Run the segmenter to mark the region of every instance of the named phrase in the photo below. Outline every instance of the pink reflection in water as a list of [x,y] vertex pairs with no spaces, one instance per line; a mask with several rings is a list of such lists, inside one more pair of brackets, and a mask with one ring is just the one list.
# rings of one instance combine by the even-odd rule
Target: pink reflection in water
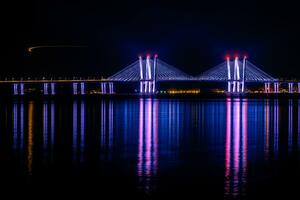
[[226,101],[226,127],[225,150],[225,185],[224,183],[225,196],[228,197],[232,196],[233,197],[242,196],[245,192],[245,188],[247,173],[247,137],[247,119],[248,105],[247,101],[243,101],[242,103],[240,99],[233,99],[228,98]]
[[158,163],[158,117],[157,113],[158,109],[158,104],[156,100],[149,99],[145,100],[141,98],[139,104],[139,133],[137,163],[137,175],[138,175],[141,187],[147,192],[148,192],[152,189],[151,186],[152,177],[157,173]]

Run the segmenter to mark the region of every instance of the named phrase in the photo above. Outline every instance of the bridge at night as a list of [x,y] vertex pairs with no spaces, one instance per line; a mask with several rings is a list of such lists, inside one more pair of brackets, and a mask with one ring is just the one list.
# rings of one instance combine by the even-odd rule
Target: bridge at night
[[111,76],[106,78],[96,79],[62,79],[56,80],[52,79],[30,80],[1,80],[0,84],[8,84],[12,85],[12,94],[17,95],[25,95],[25,91],[26,85],[42,85],[42,94],[47,95],[56,95],[57,84],[61,84],[70,85],[73,95],[86,95],[86,84],[96,84],[100,91],[100,94],[112,95],[117,93],[115,86],[117,84],[124,84],[132,82],[137,83],[137,89],[141,95],[142,94],[153,95],[157,93],[160,82],[210,82],[212,83],[223,82],[227,94],[242,94],[246,92],[247,84],[251,83],[264,84],[264,93],[280,93],[280,87],[287,88],[287,93],[300,93],[300,82],[294,81],[281,81],[278,79],[273,77],[249,61],[244,56],[243,58],[235,57],[231,60],[228,56],[225,61],[217,66],[213,67],[197,76],[191,76],[159,59],[156,54],[155,56],[148,55],[144,57],[139,56],[138,60]]

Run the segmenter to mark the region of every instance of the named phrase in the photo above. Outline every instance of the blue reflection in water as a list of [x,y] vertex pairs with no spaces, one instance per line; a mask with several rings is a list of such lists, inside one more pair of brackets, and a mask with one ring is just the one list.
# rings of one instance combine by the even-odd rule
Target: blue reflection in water
[[248,124],[247,120],[248,112],[248,102],[245,100],[236,99],[232,99],[228,98],[226,101],[226,122],[225,157],[225,183],[224,187],[225,191],[225,196],[228,197],[232,196],[234,197],[241,196],[245,194],[245,186],[247,179],[247,168],[248,138]]
[[18,130],[18,105],[19,104],[15,103],[13,105],[13,149],[16,149],[17,148]]
[[[101,159],[112,159],[112,151],[114,143],[114,102],[111,100],[102,100],[101,103],[101,107],[100,114],[101,114],[100,118],[101,122],[100,133],[100,149],[104,151],[99,153],[101,154],[100,155]],[[126,116],[124,120],[127,120]]]
[[288,149],[290,152],[292,148],[293,136],[293,100],[291,99],[289,99],[288,104]]
[[24,148],[24,105],[23,101],[19,102],[14,102],[13,105],[13,111],[12,113],[13,117],[12,121],[13,125],[13,150],[16,152],[23,152]]
[[82,163],[84,156],[85,140],[85,105],[84,101],[81,102],[80,113],[80,160]]
[[[77,101],[74,101],[73,104],[73,136],[72,140],[73,152],[73,161],[78,161],[83,162],[84,160],[85,140],[85,122],[86,124],[85,115],[85,102],[83,101],[80,102],[80,106],[79,113],[78,112],[78,107],[79,105]],[[78,117],[80,117],[79,121],[79,125],[78,122]],[[80,126],[78,130],[78,125]]]
[[137,167],[137,174],[139,178],[139,186],[147,193],[153,190],[152,185],[152,177],[157,174],[158,162],[158,118],[157,114],[158,106],[157,100],[150,99],[145,99],[141,98],[139,101],[139,135],[138,144]]
[[78,117],[77,110],[78,104],[77,106],[77,101],[74,101],[73,104],[73,123],[72,121],[73,125],[73,140],[72,138],[73,144],[72,143],[73,151],[73,159],[74,161],[77,160],[77,154],[78,132],[78,126],[77,121]]
[[51,111],[50,115],[51,114],[50,121],[51,125],[50,123],[50,134],[51,150],[51,159],[53,162],[54,156],[54,151],[55,135],[55,103],[52,101],[50,105],[50,111],[51,109],[50,113]]
[[300,149],[300,100],[298,100],[298,131],[297,135],[298,139],[298,149]]
[[264,112],[265,116],[264,118],[265,132],[264,137],[265,143],[264,141],[265,145],[265,159],[268,160],[269,158],[270,143],[269,139],[270,140],[270,110],[269,99],[266,99],[264,103],[265,103],[264,106]]
[[274,101],[274,123],[273,127],[274,125],[274,131],[273,129],[274,133],[274,157],[277,158],[278,156],[278,145],[279,141],[278,139],[279,135],[278,137],[279,131],[279,101],[280,100],[276,99]]
[[113,144],[113,140],[114,128],[114,122],[113,117],[114,113],[113,112],[114,108],[113,103],[110,99],[109,103],[108,116],[108,122],[109,120],[108,124],[109,122],[108,134],[109,140],[108,138],[109,144],[108,143],[109,149],[111,149]]
[[46,100],[43,105],[43,147],[44,159],[46,159],[48,155],[48,103]]

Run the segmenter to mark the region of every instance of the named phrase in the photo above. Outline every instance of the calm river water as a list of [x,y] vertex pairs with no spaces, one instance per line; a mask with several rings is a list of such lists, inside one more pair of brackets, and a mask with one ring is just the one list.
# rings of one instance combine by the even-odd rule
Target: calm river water
[[148,98],[112,99],[87,98],[83,99],[28,99],[0,100],[0,180],[2,192],[12,195],[39,196],[40,191],[43,195],[92,196],[101,197],[105,196],[142,197],[201,197],[205,196],[232,199],[265,197],[274,197],[278,195],[291,196],[299,193],[300,179],[300,99],[248,99],[244,98],[210,99],[162,99]]

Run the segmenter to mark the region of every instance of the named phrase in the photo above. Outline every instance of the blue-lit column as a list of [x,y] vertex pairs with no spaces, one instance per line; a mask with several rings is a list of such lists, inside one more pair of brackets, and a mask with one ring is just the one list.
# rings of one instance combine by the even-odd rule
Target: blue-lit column
[[300,95],[300,82],[297,83],[298,88],[298,92]]
[[107,86],[106,88],[107,83],[106,82],[102,82],[101,85],[101,92],[102,94],[106,94],[107,92]]
[[15,95],[19,95],[19,93],[18,88],[19,84],[15,83],[13,85],[13,94]]
[[72,86],[73,91],[73,95],[77,95],[78,93],[78,83],[73,83]]
[[55,90],[55,83],[51,83],[51,95],[55,95],[56,91]]
[[81,95],[85,95],[85,84],[86,83],[82,82],[80,84],[80,93]]
[[44,95],[48,95],[49,94],[48,91],[48,83],[43,83],[43,91]]
[[113,94],[114,92],[113,83],[111,82],[107,83],[109,84],[109,94]]
[[20,95],[24,95],[24,83],[20,83]]
[[265,83],[265,88],[264,92],[266,93],[270,93],[270,83]]
[[288,91],[289,93],[293,93],[293,82],[289,82],[288,85]]
[[274,82],[274,93],[279,93],[279,83],[278,82]]

